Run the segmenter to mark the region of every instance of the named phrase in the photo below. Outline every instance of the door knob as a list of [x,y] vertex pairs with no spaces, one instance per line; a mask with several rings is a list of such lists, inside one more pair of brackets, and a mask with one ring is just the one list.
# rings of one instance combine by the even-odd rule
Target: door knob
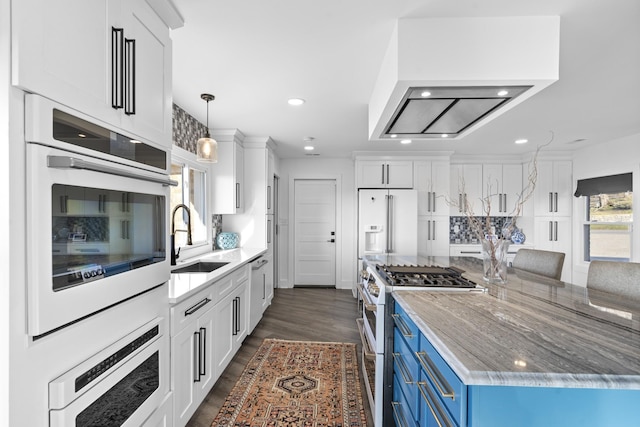
[[329,242],[334,243],[335,241],[335,239],[330,239],[326,241]]

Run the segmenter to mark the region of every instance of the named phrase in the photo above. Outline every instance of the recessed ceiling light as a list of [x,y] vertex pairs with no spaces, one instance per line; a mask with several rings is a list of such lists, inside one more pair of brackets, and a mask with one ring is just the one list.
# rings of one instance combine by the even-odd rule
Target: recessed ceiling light
[[308,151],[310,151],[314,150],[314,147],[312,146],[305,146],[304,149]]
[[431,96],[431,92],[427,91],[423,91],[421,94],[422,97],[427,97]]
[[288,100],[288,104],[291,105],[295,106],[299,106],[305,103],[305,100],[300,98],[292,98]]
[[441,138],[447,138],[450,136],[447,134],[441,134]]
[[397,138],[397,134],[391,134],[390,137],[393,138]]
[[412,143],[412,140],[410,139],[404,139],[400,141],[402,145],[403,144],[408,144]]
[[496,94],[499,96],[506,96],[509,92],[506,90],[501,90]]
[[515,139],[515,144],[524,144],[528,142],[528,139],[517,139],[516,141]]
[[135,139],[131,139],[130,142],[131,143],[135,144],[139,144],[142,142],[140,141]]

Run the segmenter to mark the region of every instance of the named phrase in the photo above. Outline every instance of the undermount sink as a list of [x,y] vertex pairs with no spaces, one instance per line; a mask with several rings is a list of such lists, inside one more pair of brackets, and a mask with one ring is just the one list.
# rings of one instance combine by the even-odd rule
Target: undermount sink
[[229,263],[223,262],[207,262],[201,261],[171,271],[172,274],[189,273],[206,273],[211,272],[228,264]]

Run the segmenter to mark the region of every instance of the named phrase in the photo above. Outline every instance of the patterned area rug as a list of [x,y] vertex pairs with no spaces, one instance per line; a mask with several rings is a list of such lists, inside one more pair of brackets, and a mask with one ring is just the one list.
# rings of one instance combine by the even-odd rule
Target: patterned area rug
[[356,344],[347,343],[308,342],[266,339],[250,361],[213,422],[212,427],[232,426],[253,427],[366,427],[366,422],[358,373]]

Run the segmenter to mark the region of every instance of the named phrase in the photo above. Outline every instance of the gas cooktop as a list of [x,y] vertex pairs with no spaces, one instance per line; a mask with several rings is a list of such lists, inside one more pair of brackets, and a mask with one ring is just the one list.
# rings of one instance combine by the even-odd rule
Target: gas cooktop
[[469,279],[462,277],[463,270],[453,267],[425,266],[401,265],[376,265],[376,269],[380,276],[391,286],[439,287],[444,288],[476,288],[477,284]]

